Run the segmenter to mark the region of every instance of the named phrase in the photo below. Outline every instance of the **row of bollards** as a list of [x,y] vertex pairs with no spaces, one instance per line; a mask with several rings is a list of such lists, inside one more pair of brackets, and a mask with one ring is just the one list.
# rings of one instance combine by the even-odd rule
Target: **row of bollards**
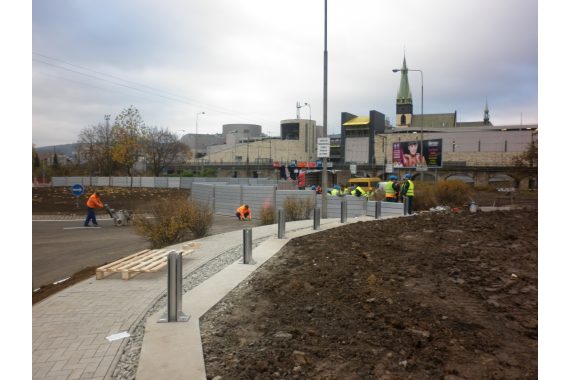
[[[182,251],[171,251],[168,255],[167,290],[167,313],[157,322],[185,322],[189,320],[190,316],[183,313],[182,308],[182,295],[183,291],[182,278]],[[255,264],[252,255],[252,230],[250,226],[243,229],[243,264]],[[285,211],[282,209],[278,209],[278,238],[281,239],[285,238]],[[314,208],[313,213],[313,229],[317,230],[320,228],[321,208]],[[341,201],[341,223],[346,223],[347,219],[347,200]],[[375,218],[378,219],[381,215],[381,202],[377,202],[375,206]]]

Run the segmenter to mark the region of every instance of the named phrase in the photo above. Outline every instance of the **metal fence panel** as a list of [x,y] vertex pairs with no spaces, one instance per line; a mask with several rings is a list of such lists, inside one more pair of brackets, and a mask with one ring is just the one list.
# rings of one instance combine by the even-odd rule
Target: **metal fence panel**
[[94,181],[94,185],[96,186],[105,187],[110,186],[110,177],[96,177],[96,181]]
[[194,180],[194,178],[190,177],[181,177],[180,184],[180,188],[189,189],[193,188],[192,187],[192,184]]
[[181,182],[180,177],[167,177],[167,187],[170,188],[180,188],[180,184]]
[[154,184],[155,187],[158,188],[167,188],[168,186],[168,177],[155,177]]
[[381,202],[381,217],[388,216],[403,216],[404,214],[404,204],[402,203],[390,202]]
[[207,205],[213,209],[214,209],[214,184],[200,183],[194,183],[192,188],[191,199],[201,203]]
[[215,213],[230,216],[234,216],[237,208],[242,204],[241,195],[241,185],[215,184]]
[[[273,207],[275,200],[275,186],[242,186],[242,204],[248,204],[252,212],[252,216],[256,218],[261,217],[261,212],[264,207]],[[235,210],[239,205],[234,208],[234,213],[235,215]]]
[[125,187],[130,187],[130,177],[111,177],[111,181],[110,186]]
[[51,182],[52,186],[57,187],[65,186],[67,185],[66,178],[67,177],[52,177],[52,178]]
[[347,201],[347,206],[348,208],[347,213],[347,217],[356,217],[361,216],[366,214],[366,209],[367,199],[364,197],[357,197],[348,195],[344,197]]
[[[340,218],[341,214],[341,202],[342,198],[337,196],[328,196],[327,201],[327,217],[330,218]],[[322,210],[322,195],[317,196],[317,207],[320,207]],[[348,212],[347,215],[348,217]]]
[[155,186],[155,177],[140,177],[140,179],[141,187],[145,187],[154,188]]

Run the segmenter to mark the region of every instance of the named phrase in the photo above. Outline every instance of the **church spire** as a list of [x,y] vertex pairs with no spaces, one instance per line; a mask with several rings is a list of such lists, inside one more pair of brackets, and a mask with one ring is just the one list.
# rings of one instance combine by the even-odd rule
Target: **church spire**
[[[413,113],[413,107],[412,96],[408,80],[408,70],[406,62],[405,53],[404,55],[403,64],[401,69],[399,71],[401,74],[400,85],[397,96],[396,107],[396,127],[410,127],[411,125]],[[393,70],[397,72],[398,70]]]
[[400,86],[398,91],[397,100],[397,104],[412,104],[412,96],[408,80],[408,72],[405,55],[404,54],[403,64],[400,70],[401,75]]
[[486,99],[484,113],[484,118],[483,123],[484,121],[484,125],[488,125],[490,124],[489,111],[487,97]]

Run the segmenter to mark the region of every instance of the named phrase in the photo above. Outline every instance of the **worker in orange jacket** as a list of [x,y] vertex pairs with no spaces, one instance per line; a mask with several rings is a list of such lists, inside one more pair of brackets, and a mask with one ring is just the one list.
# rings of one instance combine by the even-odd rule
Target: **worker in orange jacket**
[[252,219],[251,212],[248,205],[246,204],[244,205],[242,205],[236,209],[236,218],[237,216],[238,220],[243,221],[247,219],[247,217],[250,221]]
[[87,216],[83,226],[89,227],[89,223],[92,219],[94,226],[98,226],[95,213],[95,208],[104,208],[104,205],[102,201],[98,192],[93,193],[88,199],[86,203],[88,210]]

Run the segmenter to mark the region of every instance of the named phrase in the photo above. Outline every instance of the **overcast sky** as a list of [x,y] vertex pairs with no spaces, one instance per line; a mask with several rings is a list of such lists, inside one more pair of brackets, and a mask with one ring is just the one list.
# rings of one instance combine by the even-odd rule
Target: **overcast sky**
[[[124,0],[32,0],[32,75],[33,143],[39,146],[76,142],[79,133],[83,128],[103,122],[107,113],[113,120],[124,108],[135,105],[147,125],[167,128],[180,134],[196,132],[197,112],[207,112],[198,119],[198,133],[221,133],[223,123],[253,123],[262,125],[263,132],[278,136],[280,120],[296,117],[296,102],[310,103],[300,111],[303,118],[313,117],[320,126],[323,120],[324,1],[298,0],[182,0],[178,1]],[[424,71],[424,113],[458,112],[458,121],[481,121],[486,98],[489,104],[491,123],[498,124],[538,123],[538,0],[424,0],[390,1],[368,0],[332,1],[328,1],[328,133],[340,132],[340,115],[343,110],[363,117],[374,109],[395,120],[395,101],[400,79],[391,69],[401,67],[404,54],[409,68]],[[421,113],[421,75],[417,72],[409,72],[415,113]]]

